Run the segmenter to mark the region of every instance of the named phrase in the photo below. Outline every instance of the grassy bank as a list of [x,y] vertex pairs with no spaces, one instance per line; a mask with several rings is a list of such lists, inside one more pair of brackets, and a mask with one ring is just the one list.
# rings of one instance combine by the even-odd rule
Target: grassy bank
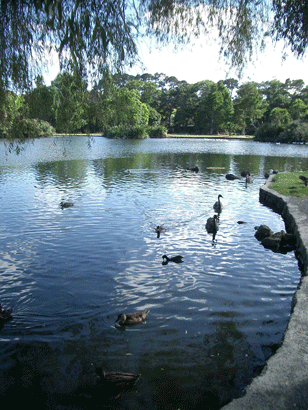
[[305,186],[304,182],[298,177],[303,176],[308,177],[308,172],[302,173],[304,172],[291,172],[289,173],[279,173],[274,176],[269,186],[269,188],[274,190],[279,193],[286,196],[307,197],[308,195],[308,186]]

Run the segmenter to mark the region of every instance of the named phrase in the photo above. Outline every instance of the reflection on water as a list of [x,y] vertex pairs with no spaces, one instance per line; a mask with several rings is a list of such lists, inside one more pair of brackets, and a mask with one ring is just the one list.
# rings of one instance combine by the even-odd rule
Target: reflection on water
[[[304,146],[288,146],[237,141],[176,140],[112,141],[101,138],[93,139],[91,147],[87,147],[86,138],[36,140],[17,157],[0,150],[0,196],[2,223],[0,228],[0,301],[3,306],[14,308],[14,319],[0,328],[0,390],[12,403],[21,394],[28,400],[36,399],[41,408],[68,409],[100,408],[131,409],[141,408],[156,409],[216,409],[240,394],[245,386],[260,370],[281,341],[289,318],[292,297],[299,281],[300,274],[294,254],[281,255],[263,248],[254,237],[254,226],[266,223],[275,232],[285,228],[281,217],[259,203],[259,188],[264,182],[264,171],[306,170],[308,166],[308,149]],[[106,370],[141,374],[137,392],[129,392],[117,399],[102,400],[94,369],[99,365]],[[133,327],[115,328],[114,322],[120,312],[131,312],[150,309],[146,322]],[[205,228],[206,220],[214,214],[213,205],[219,194],[223,195],[224,207],[219,216],[219,227],[214,240]],[[254,175],[254,182],[246,186],[244,178],[227,182],[225,173],[239,174],[244,169]],[[170,256],[183,255],[183,263],[162,263],[163,254]],[[74,207],[61,209],[60,201],[73,201]],[[162,224],[165,230],[158,236],[155,229]],[[198,174],[186,168],[199,167]]]

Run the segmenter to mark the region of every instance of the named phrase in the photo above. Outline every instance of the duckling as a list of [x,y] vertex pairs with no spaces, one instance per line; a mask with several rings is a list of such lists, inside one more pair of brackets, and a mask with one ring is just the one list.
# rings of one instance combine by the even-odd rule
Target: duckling
[[163,255],[162,257],[164,261],[162,262],[165,263],[165,264],[169,262],[182,263],[183,261],[183,257],[180,255],[179,255],[172,257],[169,258],[167,255]]
[[129,325],[131,325],[143,322],[146,319],[147,315],[150,311],[151,310],[146,310],[144,311],[143,311],[131,313],[126,314],[124,313],[119,314],[117,319],[115,323],[117,323],[122,326]]
[[73,203],[71,202],[62,202],[64,201],[60,202],[60,205],[62,209],[72,207],[73,205]]
[[218,231],[219,227],[219,220],[217,215],[215,214],[214,216],[207,219],[207,223],[206,223],[205,227],[208,233],[216,233]]
[[3,309],[1,303],[0,305],[0,321],[5,321],[11,319],[12,317],[11,312],[12,314],[13,309]]
[[161,225],[161,226],[158,225],[155,229],[155,230],[157,234],[157,238],[161,237],[160,236],[160,232],[161,233],[165,232],[165,228]]
[[218,200],[214,203],[213,208],[216,211],[214,212],[220,213],[222,211],[223,207],[222,202],[221,204],[220,198],[224,198],[223,197],[220,193],[218,196]]

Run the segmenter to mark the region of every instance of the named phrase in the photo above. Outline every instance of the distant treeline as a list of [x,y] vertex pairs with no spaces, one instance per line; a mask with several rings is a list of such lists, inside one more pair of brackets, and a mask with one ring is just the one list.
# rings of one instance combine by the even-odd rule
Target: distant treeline
[[9,138],[29,138],[62,133],[97,133],[112,138],[130,138],[165,137],[167,133],[209,135],[225,134],[232,135],[253,135],[257,141],[290,142],[308,142],[308,89],[303,80],[287,80],[283,83],[277,80],[266,81],[261,83],[251,82],[240,84],[238,80],[232,78],[215,82],[207,80],[191,84],[163,74],[145,74],[133,76],[126,74],[112,74],[107,70],[102,75],[101,79],[95,82],[90,91],[86,80],[68,72],[61,72],[49,86],[45,85],[41,76],[37,77],[35,87],[22,95],[6,90],[0,89],[0,135]]

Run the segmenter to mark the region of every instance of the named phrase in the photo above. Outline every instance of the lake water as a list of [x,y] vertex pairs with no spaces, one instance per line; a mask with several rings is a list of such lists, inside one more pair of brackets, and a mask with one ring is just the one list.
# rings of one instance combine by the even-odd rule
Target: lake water
[[[13,319],[0,328],[0,394],[13,405],[23,396],[24,405],[35,402],[40,409],[194,409],[217,409],[242,393],[244,388],[262,369],[281,341],[289,319],[292,298],[301,276],[294,253],[280,254],[263,248],[254,236],[255,226],[266,224],[275,232],[285,228],[280,216],[259,203],[259,188],[265,183],[264,172],[274,169],[281,171],[308,170],[308,147],[303,145],[280,145],[238,141],[190,139],[112,140],[101,138],[72,137],[34,140],[18,155],[10,153],[0,140],[0,302],[4,308],[13,307]],[[106,391],[95,387],[95,366],[102,366],[106,372],[118,371],[141,374],[136,391],[126,392],[118,400],[108,396]],[[146,323],[120,329],[114,325],[119,312],[131,312],[150,308]],[[221,193],[223,208],[215,243],[205,229],[206,219],[214,214],[213,205]],[[243,169],[254,175],[254,182],[245,187],[245,180],[226,181],[226,173],[240,174]],[[183,256],[183,263],[162,264],[162,254]],[[74,207],[61,210],[60,201],[73,201]],[[166,230],[158,239],[154,227],[162,224]],[[197,174],[186,169],[194,165],[200,167]]]

